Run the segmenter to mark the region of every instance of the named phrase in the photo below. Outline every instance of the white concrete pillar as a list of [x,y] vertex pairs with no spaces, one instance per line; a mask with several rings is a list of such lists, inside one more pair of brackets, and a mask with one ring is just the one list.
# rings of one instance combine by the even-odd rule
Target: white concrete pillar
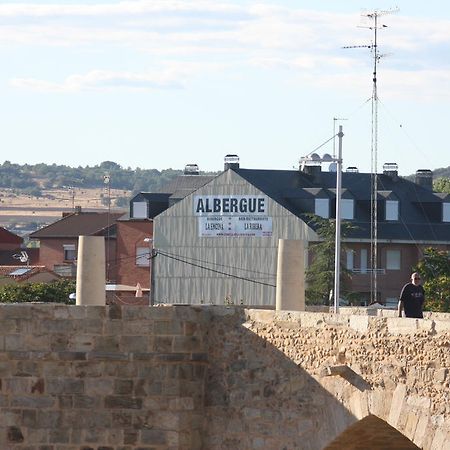
[[277,279],[276,288],[276,310],[280,310],[305,311],[305,276],[304,243],[300,240],[295,240],[279,239],[278,244]]
[[106,305],[105,282],[105,241],[103,236],[79,236],[78,249],[77,270],[76,293],[76,305]]

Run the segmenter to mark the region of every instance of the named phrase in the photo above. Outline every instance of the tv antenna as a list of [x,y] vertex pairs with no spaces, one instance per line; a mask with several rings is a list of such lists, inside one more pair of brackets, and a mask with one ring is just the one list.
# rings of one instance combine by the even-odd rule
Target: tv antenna
[[13,257],[14,259],[18,259],[19,261],[23,263],[27,263],[27,267],[29,264],[29,256],[27,252],[26,251],[22,251],[18,254],[14,254]]
[[367,28],[373,31],[373,39],[372,44],[347,46],[341,47],[345,49],[362,48],[366,48],[371,51],[373,60],[373,78],[372,76],[373,88],[371,102],[372,106],[371,111],[371,121],[372,125],[371,140],[371,296],[370,303],[374,303],[378,300],[377,295],[378,285],[377,287],[378,261],[377,249],[378,243],[378,206],[377,201],[378,181],[377,177],[378,155],[378,106],[377,75],[378,63],[385,55],[380,53],[378,47],[378,31],[388,27],[384,24],[379,24],[379,17],[398,12],[399,8],[394,8],[387,10],[375,10],[371,12],[363,12],[361,16],[371,21],[371,25],[367,26],[359,26],[362,28]]

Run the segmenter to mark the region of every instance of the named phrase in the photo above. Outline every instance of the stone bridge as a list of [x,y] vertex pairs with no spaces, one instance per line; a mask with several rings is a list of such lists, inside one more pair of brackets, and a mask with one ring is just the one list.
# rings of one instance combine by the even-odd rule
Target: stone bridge
[[0,449],[5,450],[106,450],[239,449],[308,450],[407,449],[450,450],[450,316],[435,314],[422,320],[375,316],[359,311],[338,315],[315,312],[280,312],[216,306],[169,306],[147,307],[20,304],[0,306]]

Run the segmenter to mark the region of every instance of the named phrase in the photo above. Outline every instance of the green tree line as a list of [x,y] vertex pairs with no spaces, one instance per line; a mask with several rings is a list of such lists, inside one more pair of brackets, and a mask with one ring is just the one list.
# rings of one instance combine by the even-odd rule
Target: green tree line
[[75,168],[64,165],[54,164],[50,165],[42,163],[33,165],[27,164],[21,165],[5,161],[0,167],[0,188],[7,188],[19,190],[38,196],[41,188],[47,189],[68,187],[97,188],[104,186],[104,175],[109,173],[111,188],[141,192],[149,192],[156,191],[162,186],[183,172],[182,170],[166,169],[160,171],[156,169],[126,168],[112,161],[105,161],[95,166],[80,166]]

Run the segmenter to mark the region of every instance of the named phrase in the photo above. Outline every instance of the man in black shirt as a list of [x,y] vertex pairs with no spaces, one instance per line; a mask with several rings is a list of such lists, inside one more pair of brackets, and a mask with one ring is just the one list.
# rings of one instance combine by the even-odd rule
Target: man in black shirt
[[404,285],[401,292],[398,305],[398,313],[399,317],[402,317],[402,310],[405,310],[405,317],[416,318],[423,318],[423,314],[422,310],[425,298],[424,290],[420,283],[420,275],[417,273],[413,273],[411,276],[411,282]]

